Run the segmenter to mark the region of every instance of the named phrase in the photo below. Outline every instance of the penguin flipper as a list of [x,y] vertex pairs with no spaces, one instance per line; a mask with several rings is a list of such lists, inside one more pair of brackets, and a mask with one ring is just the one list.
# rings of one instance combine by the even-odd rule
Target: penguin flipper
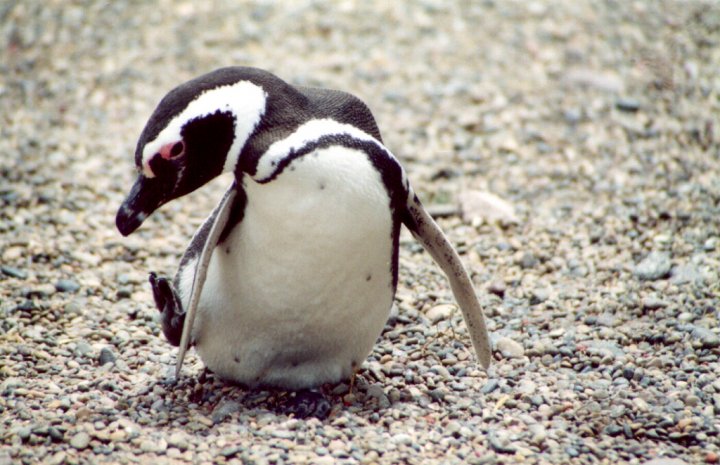
[[158,277],[156,273],[150,272],[149,281],[151,285],[155,302],[157,307],[161,314],[161,320],[162,330],[169,343],[174,346],[178,346],[180,342],[182,330],[185,318],[185,312],[182,307],[182,304],[172,284],[164,277]]
[[220,241],[231,214],[239,188],[233,183],[211,217],[209,230],[200,250],[198,260],[194,273],[187,311],[182,331],[176,363],[176,379],[179,375],[185,354],[189,345],[193,325],[200,297],[207,275],[210,262],[214,249]]
[[491,346],[483,312],[474,290],[471,280],[457,253],[440,228],[425,209],[416,194],[410,188],[405,213],[403,217],[403,222],[413,235],[423,246],[445,273],[448,278],[455,298],[461,310],[471,338],[477,357],[484,368],[488,368],[491,363],[492,357]]

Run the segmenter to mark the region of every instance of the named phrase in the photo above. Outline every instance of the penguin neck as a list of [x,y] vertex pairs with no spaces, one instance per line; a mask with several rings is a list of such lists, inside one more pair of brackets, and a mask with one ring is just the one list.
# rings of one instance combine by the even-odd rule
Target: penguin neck
[[[273,83],[273,89],[269,90],[265,87],[267,94],[265,113],[246,142],[235,161],[233,172],[237,180],[245,173],[254,175],[260,158],[272,144],[287,137],[311,117],[312,113],[311,102],[293,87],[281,81],[280,85]],[[228,168],[232,161],[224,166]]]

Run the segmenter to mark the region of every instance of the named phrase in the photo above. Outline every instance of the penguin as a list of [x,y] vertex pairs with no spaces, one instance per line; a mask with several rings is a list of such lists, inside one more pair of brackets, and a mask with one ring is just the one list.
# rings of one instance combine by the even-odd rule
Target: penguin
[[177,370],[178,376],[187,346],[193,346],[208,369],[221,378],[249,387],[274,387],[307,394],[318,410],[329,411],[316,387],[352,378],[369,355],[389,316],[398,282],[399,232],[404,224],[445,272],[465,320],[478,360],[487,369],[492,358],[484,316],[467,272],[454,248],[422,205],[397,158],[385,146],[371,110],[358,98],[342,91],[294,86],[266,71],[249,67],[226,67],[204,74],[173,89],[160,101],[140,135],[135,151],[136,181],[116,214],[116,226],[124,237],[132,233],[158,208],[195,190],[222,173],[231,172],[235,178],[221,201],[192,237],[172,281],[153,272],[149,279],[165,337],[171,345],[179,346]]

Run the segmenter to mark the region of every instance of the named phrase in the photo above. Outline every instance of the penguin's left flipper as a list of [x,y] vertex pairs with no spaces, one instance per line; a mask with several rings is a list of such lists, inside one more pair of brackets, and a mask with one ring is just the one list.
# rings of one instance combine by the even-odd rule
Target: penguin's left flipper
[[151,272],[149,276],[149,281],[151,285],[156,306],[161,314],[161,322],[163,333],[172,346],[178,346],[180,341],[185,318],[185,312],[182,307],[182,304],[174,288],[167,278],[163,277],[158,277],[156,273]]
[[422,205],[416,194],[409,188],[408,199],[403,217],[403,222],[413,235],[424,247],[448,277],[455,298],[462,312],[466,324],[477,356],[483,367],[488,368],[492,359],[491,346],[483,312],[474,290],[471,280],[457,253],[442,231]]

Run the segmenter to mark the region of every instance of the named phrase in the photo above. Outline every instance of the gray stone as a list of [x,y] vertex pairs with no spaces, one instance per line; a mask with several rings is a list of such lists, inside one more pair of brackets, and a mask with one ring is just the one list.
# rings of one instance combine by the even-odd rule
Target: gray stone
[[712,331],[706,328],[695,326],[691,332],[691,336],[695,341],[700,348],[706,349],[710,349],[720,347],[720,336]]
[[[64,451],[58,451],[48,458],[44,463],[47,465],[61,465],[66,462],[67,458],[67,453]],[[0,458],[0,465],[5,463]],[[11,462],[6,462],[9,463]]]
[[459,196],[460,208],[464,221],[469,222],[483,220],[489,223],[496,222],[511,224],[518,223],[518,219],[515,213],[514,207],[510,203],[494,194],[486,192],[468,190],[463,192]]
[[20,269],[15,267],[8,266],[2,265],[4,266],[0,266],[0,272],[8,276],[19,279],[25,279],[28,277],[28,273]]
[[188,449],[189,445],[187,435],[181,432],[173,432],[167,439],[168,445],[177,449],[184,450]]
[[93,351],[92,347],[88,342],[84,340],[79,340],[81,341],[78,341],[75,348],[75,352],[76,354],[81,356],[85,356],[89,354]]
[[100,352],[98,360],[100,366],[110,363],[115,363],[116,359],[114,354],[111,349],[107,347],[103,347]]
[[640,104],[639,100],[633,98],[623,97],[625,98],[620,98],[616,100],[615,105],[619,110],[627,112],[637,112],[640,108]]
[[529,269],[533,268],[538,265],[539,261],[532,252],[526,252],[520,257],[519,265],[524,269]]
[[366,392],[366,398],[370,401],[376,402],[379,408],[386,408],[390,406],[390,402],[386,394],[385,394],[383,386],[379,384],[373,384],[368,386]]
[[488,286],[488,291],[491,293],[496,295],[500,297],[504,297],[506,290],[506,283],[502,280],[496,279],[491,282]]
[[450,318],[455,310],[455,305],[449,304],[441,304],[433,307],[426,312],[426,315],[430,322],[434,324],[438,323],[440,321],[445,320]]
[[162,438],[158,440],[146,439],[141,440],[140,445],[140,450],[147,453],[154,453],[158,454],[163,453],[167,450],[168,443]]
[[636,277],[642,280],[656,280],[668,277],[671,269],[671,261],[669,253],[654,251],[637,264],[634,270],[634,273]]
[[495,343],[496,350],[500,352],[505,358],[519,358],[524,356],[524,350],[523,345],[507,337],[500,337]]
[[229,446],[224,448],[220,451],[220,455],[226,458],[232,458],[244,451],[246,449],[242,446],[238,445],[233,445],[235,446]]
[[624,350],[616,343],[612,341],[602,340],[592,340],[588,341],[585,341],[582,343],[588,347],[588,353],[602,356],[609,355],[614,358],[620,357],[625,355]]
[[28,439],[31,435],[33,430],[29,427],[21,427],[17,429],[16,428],[15,432],[20,439],[24,441]]
[[48,430],[48,434],[53,441],[58,442],[62,442],[64,439],[64,433],[57,428],[55,427],[50,427]]
[[67,292],[72,293],[77,292],[80,288],[79,284],[72,280],[65,279],[61,279],[56,283],[55,287],[58,292]]
[[534,393],[537,387],[536,383],[531,380],[526,380],[521,381],[515,388],[517,392],[523,395],[530,395]]
[[703,280],[703,275],[700,269],[695,265],[691,263],[677,266],[672,269],[672,274],[670,280],[671,283],[678,285],[690,283],[701,283]]
[[530,302],[529,300],[530,305],[537,305],[544,302],[549,298],[550,294],[548,290],[541,288],[537,288],[532,291],[530,295]]
[[625,88],[624,83],[620,77],[614,73],[601,73],[594,69],[579,68],[581,69],[571,69],[562,78],[563,82],[570,85],[582,87],[588,87],[611,93],[621,93]]
[[37,297],[42,298],[47,298],[55,294],[56,290],[55,286],[48,284],[40,284],[24,291],[24,295],[29,298]]
[[392,436],[391,440],[396,444],[407,445],[409,445],[413,443],[413,439],[412,438],[409,434],[403,433],[399,433]]
[[213,410],[211,417],[213,423],[216,424],[223,422],[226,418],[242,409],[242,405],[238,401],[232,400],[227,400],[223,399]]
[[489,394],[498,388],[499,384],[498,380],[494,378],[490,378],[481,389],[482,394]]
[[490,430],[486,436],[488,443],[492,449],[496,452],[501,453],[506,453],[511,454],[517,452],[517,447],[511,444],[509,440],[503,435],[502,436]]
[[82,450],[89,446],[91,438],[89,434],[85,432],[79,432],[71,437],[69,444],[74,448],[78,450]]
[[647,297],[642,300],[642,305],[643,309],[650,310],[655,310],[667,307],[668,303],[665,301],[656,297]]
[[647,461],[642,463],[642,465],[690,465],[689,463],[683,460],[676,458],[668,458],[662,457],[664,458],[658,458]]

